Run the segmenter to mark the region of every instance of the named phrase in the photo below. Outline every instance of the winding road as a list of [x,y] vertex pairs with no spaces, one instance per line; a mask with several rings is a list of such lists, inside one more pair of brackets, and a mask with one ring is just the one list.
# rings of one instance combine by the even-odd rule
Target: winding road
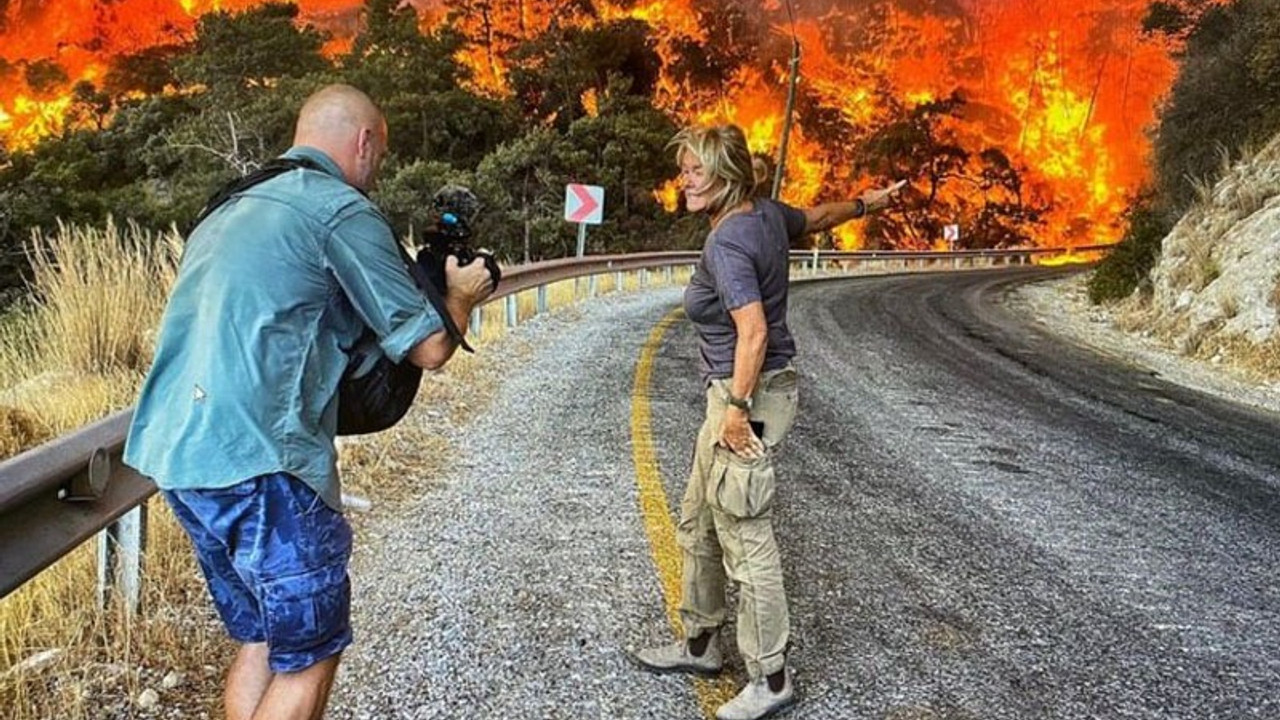
[[[788,718],[927,720],[1178,718],[1280,718],[1280,418],[1199,394],[1052,337],[1007,310],[1003,297],[1017,284],[1052,274],[1032,269],[876,277],[794,284],[790,315],[802,378],[801,416],[784,446],[776,517],[793,617],[792,658],[802,698]],[[548,331],[555,357],[529,362],[507,379],[490,417],[465,432],[484,462],[463,469],[415,513],[421,527],[388,522],[385,545],[357,567],[356,583],[377,586],[357,627],[363,630],[335,702],[338,717],[696,718],[743,678],[737,658],[721,686],[641,673],[628,664],[623,648],[670,637],[662,587],[669,564],[662,513],[644,510],[644,464],[651,462],[670,515],[675,514],[702,409],[693,328],[671,315],[679,294],[591,309]],[[407,593],[425,609],[419,614],[389,614],[381,604],[389,592]],[[379,577],[387,567],[426,567],[387,589]],[[380,652],[407,644],[419,662],[377,662]],[[542,419],[511,429],[511,411]],[[649,373],[648,383],[635,382],[637,363]]]

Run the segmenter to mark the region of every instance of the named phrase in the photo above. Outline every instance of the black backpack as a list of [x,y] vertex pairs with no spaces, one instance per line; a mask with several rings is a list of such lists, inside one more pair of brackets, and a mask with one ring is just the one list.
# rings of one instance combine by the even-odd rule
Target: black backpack
[[[392,362],[382,351],[375,334],[367,327],[349,354],[348,366],[339,384],[337,431],[339,435],[358,435],[382,431],[396,424],[411,407],[421,382],[422,370],[407,360],[397,363]],[[229,182],[212,195],[192,225],[192,230],[220,206],[239,193],[286,172],[301,168],[325,173],[317,163],[305,158],[277,158],[267,163],[260,169]],[[413,280],[440,316],[450,337],[464,349],[472,351],[448,312],[440,293],[419,264],[414,261],[397,241],[396,246]]]

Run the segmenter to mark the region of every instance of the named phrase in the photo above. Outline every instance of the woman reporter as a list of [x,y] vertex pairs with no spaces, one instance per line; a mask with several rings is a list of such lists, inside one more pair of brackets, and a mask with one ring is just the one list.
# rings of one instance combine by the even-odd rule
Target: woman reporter
[[738,583],[737,642],[751,680],[739,694],[716,711],[720,720],[754,720],[771,714],[794,702],[794,684],[785,659],[790,627],[779,552],[771,520],[776,483],[774,464],[777,448],[795,421],[798,393],[797,374],[791,362],[797,350],[787,326],[789,251],[792,241],[810,233],[824,231],[884,206],[903,183],[865,193],[857,199],[800,209],[752,194],[762,179],[740,128],[728,125],[683,130],[673,140],[688,210],[709,215],[711,227],[697,268],[684,294],[684,308],[698,334],[707,405],[681,510],[677,536],[683,556],[681,617],[687,639],[637,652],[636,659],[651,670],[714,674],[723,666],[718,634],[726,616],[725,584],[729,578]]

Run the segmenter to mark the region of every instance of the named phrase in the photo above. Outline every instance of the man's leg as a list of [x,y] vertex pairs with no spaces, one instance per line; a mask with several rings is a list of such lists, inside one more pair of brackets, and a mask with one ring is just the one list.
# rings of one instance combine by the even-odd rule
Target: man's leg
[[253,515],[257,480],[249,480],[235,486],[218,491],[168,491],[163,494],[191,540],[212,600],[231,638],[241,646],[227,674],[224,692],[224,706],[228,720],[250,720],[266,690],[271,678],[259,602],[236,568],[231,548],[248,545],[237,538],[230,542],[225,528],[255,526],[241,519]]
[[193,542],[215,604],[232,638],[242,646],[229,672],[223,696],[228,720],[250,720],[254,718],[318,718],[325,706],[340,653],[351,641],[349,618],[350,588],[346,570],[351,548],[351,529],[341,514],[327,507],[305,483],[279,472],[252,479],[226,489],[171,492],[166,495]]
[[321,720],[328,700],[339,661],[341,655],[332,655],[298,672],[278,673],[273,676],[253,718],[257,720]]
[[341,514],[325,505],[310,487],[288,475],[278,474],[262,478],[262,526],[271,530],[257,539],[252,557],[255,593],[261,605],[264,631],[268,647],[266,662],[272,677],[252,717],[256,720],[318,720],[324,712],[342,651],[351,643],[350,612],[350,586],[347,570],[352,538],[349,525]]
[[227,676],[224,699],[227,720],[250,720],[261,703],[272,680],[273,675],[268,666],[268,649],[266,643],[248,643],[242,645],[233,662]]

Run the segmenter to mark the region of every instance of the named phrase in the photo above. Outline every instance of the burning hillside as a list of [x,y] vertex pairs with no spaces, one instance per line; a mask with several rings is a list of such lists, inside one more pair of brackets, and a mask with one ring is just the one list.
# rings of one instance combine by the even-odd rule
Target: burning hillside
[[[801,50],[799,88],[783,196],[801,203],[846,196],[863,184],[891,177],[909,177],[912,191],[892,233],[904,246],[927,247],[938,242],[943,224],[960,223],[968,245],[1020,244],[1076,245],[1115,241],[1126,199],[1148,178],[1146,129],[1175,74],[1169,48],[1140,31],[1149,0],[794,0],[794,24],[785,2],[716,0],[522,0],[500,3],[477,0],[417,0],[424,31],[450,23],[470,40],[460,57],[474,72],[473,91],[500,97],[510,92],[508,76],[521,46],[551,31],[630,19],[646,22],[662,65],[652,91],[655,104],[687,122],[732,121],[744,126],[755,150],[776,157],[783,124],[793,32]],[[17,147],[56,129],[79,79],[100,85],[114,58],[187,40],[200,13],[257,4],[251,0],[119,0],[115,2],[12,0],[0,6],[0,138]],[[302,18],[342,32],[359,10],[358,0],[302,0]],[[840,239],[848,247],[862,244],[852,235]]]

